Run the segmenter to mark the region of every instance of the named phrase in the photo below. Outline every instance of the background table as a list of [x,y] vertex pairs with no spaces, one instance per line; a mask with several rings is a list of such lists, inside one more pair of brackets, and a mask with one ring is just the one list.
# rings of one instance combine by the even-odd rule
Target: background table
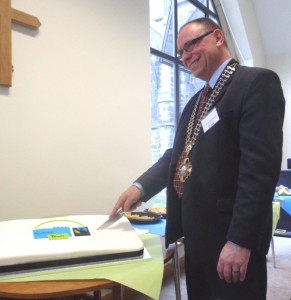
[[132,224],[134,228],[136,228],[142,230],[148,230],[149,233],[152,234],[158,235],[164,237],[162,236],[166,236],[165,235],[166,219],[162,219],[158,222],[154,223],[149,223],[141,224],[143,223],[137,224]]
[[286,236],[290,237],[291,235],[291,196],[279,195],[275,192],[274,201],[280,202],[280,219],[279,219],[277,228],[282,230],[282,232],[280,233],[275,232],[275,235]]

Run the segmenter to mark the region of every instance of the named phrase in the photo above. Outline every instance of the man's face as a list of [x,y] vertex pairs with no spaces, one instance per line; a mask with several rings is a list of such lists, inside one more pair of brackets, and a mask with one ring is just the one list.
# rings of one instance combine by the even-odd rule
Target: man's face
[[[206,29],[200,24],[191,23],[185,27],[181,30],[178,36],[177,43],[178,50],[184,50],[182,56],[182,61],[185,67],[187,67],[192,72],[194,76],[200,79],[208,82],[212,75],[220,64],[220,58],[219,45],[217,37],[219,37],[221,32],[219,29],[214,30],[213,32]],[[201,39],[199,39],[193,44],[191,44],[191,40],[201,37]],[[201,36],[206,35],[203,37]]]

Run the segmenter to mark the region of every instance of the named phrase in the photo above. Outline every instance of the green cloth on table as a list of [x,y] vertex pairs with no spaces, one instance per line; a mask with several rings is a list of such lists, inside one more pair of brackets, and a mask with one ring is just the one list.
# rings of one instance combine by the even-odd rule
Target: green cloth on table
[[277,226],[278,221],[280,217],[280,202],[273,201],[273,221],[272,236],[273,236]]
[[102,279],[106,279],[114,281],[138,291],[154,299],[159,299],[162,282],[164,265],[161,245],[160,236],[149,234],[145,234],[140,236],[146,248],[150,254],[151,258],[142,260],[140,259],[133,261],[116,262],[108,265],[103,264],[86,266],[75,268],[65,268],[54,270],[42,271],[37,273],[33,272],[24,274],[15,274],[4,277],[0,277],[0,282],[19,282],[38,281],[59,280]]

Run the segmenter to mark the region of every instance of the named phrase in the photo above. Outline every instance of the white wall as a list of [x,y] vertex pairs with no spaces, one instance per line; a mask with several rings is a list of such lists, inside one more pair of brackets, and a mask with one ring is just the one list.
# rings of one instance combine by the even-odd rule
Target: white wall
[[[291,158],[291,140],[290,136],[291,120],[291,109],[290,105],[291,99],[291,88],[290,84],[291,76],[291,64],[290,59],[291,53],[278,55],[279,56],[269,56],[264,52],[261,38],[257,23],[256,16],[254,13],[254,9],[251,1],[237,0],[239,5],[240,11],[243,18],[243,24],[247,35],[250,48],[251,55],[253,59],[253,65],[259,67],[265,67],[274,70],[279,76],[281,80],[282,86],[286,101],[284,125],[283,129],[284,137],[283,146],[282,169],[287,169],[287,158]],[[241,36],[237,34],[238,38]],[[268,37],[272,39],[272,36]]]
[[264,51],[257,21],[253,6],[252,1],[240,0],[221,0],[222,5],[227,17],[227,21],[229,22],[236,45],[239,50],[239,58],[243,63],[245,65],[261,67],[265,67],[274,70],[280,77],[286,102],[285,118],[283,131],[284,137],[283,152],[282,165],[282,169],[287,169],[287,158],[291,158],[291,132],[291,109],[290,105],[291,101],[291,88],[290,84],[291,76],[291,66],[290,57],[291,53],[283,54],[279,56],[271,57],[267,55]]
[[251,1],[241,0],[220,0],[223,9],[226,16],[227,21],[230,26],[230,30],[233,37],[234,45],[235,46],[239,61],[244,65],[253,66],[265,66],[265,55],[263,50],[262,43],[259,31],[254,29],[258,27],[256,18],[253,7]]
[[269,57],[267,61],[267,67],[273,70],[279,74],[281,81],[286,101],[285,112],[284,128],[283,129],[284,135],[283,150],[282,169],[287,169],[287,159],[291,157],[291,88],[290,84],[291,80],[291,63],[290,58],[291,54],[285,54],[279,56]]
[[0,87],[0,220],[16,218],[26,218],[73,214],[107,214],[121,192],[151,163],[150,76],[148,2],[143,0],[108,0],[104,1],[86,0],[12,0],[13,7],[38,17],[42,25],[37,33],[13,24],[12,40],[14,73],[12,88]]

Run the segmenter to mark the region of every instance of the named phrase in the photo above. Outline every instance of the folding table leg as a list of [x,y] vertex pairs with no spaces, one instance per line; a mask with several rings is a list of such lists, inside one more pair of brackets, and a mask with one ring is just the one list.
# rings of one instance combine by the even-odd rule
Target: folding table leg
[[176,240],[175,244],[175,248],[173,261],[174,265],[174,280],[175,284],[176,300],[181,300],[181,296],[180,279],[180,268],[179,259],[178,244]]
[[273,263],[273,267],[276,268],[275,252],[274,245],[274,239],[272,236],[271,241],[271,245],[272,253]]

